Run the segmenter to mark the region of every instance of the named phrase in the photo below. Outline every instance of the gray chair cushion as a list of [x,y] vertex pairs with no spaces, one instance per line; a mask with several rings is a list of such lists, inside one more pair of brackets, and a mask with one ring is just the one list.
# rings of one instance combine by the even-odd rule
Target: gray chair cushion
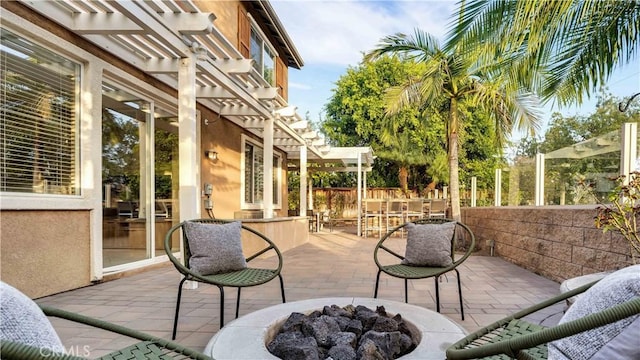
[[195,222],[186,222],[184,226],[191,255],[189,262],[189,267],[194,271],[203,275],[208,275],[240,270],[246,268],[246,261],[242,251],[241,234],[241,222],[234,222],[223,224],[207,224]]
[[441,224],[419,224],[410,223],[405,226],[408,231],[407,238],[407,243],[405,251],[405,258],[401,263],[415,266],[421,266],[444,267],[449,266],[453,263],[451,254],[452,242],[456,224],[454,221]]
[[[550,343],[548,347],[549,351],[549,359],[580,359],[601,360],[610,359],[623,360],[640,359],[640,341],[638,336],[640,328],[640,316],[636,315],[610,324]],[[617,271],[605,277],[586,292],[579,296],[575,303],[570,307],[560,321],[560,323],[565,323],[628,301],[640,295],[640,265],[635,265]]]
[[0,282],[0,338],[3,340],[11,341],[59,353],[64,353],[65,349],[53,327],[45,315],[35,302],[15,288],[3,282]]

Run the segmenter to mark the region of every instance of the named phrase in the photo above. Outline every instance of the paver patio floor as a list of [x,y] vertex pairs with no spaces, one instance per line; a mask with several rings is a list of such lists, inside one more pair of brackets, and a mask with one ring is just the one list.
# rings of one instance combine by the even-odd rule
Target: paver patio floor
[[[362,238],[341,229],[310,234],[308,243],[283,253],[284,261],[283,273],[287,302],[324,297],[372,297],[377,269],[372,256],[377,238]],[[39,299],[40,303],[99,318],[170,339],[178,284],[181,278],[173,266],[168,264],[115,280]],[[473,255],[460,268],[466,319],[461,321],[458,305],[455,273],[448,274],[440,283],[441,312],[469,331],[473,331],[507,315],[558,294],[560,285],[497,257]],[[217,287],[200,284],[197,289],[183,291],[183,297],[176,341],[202,351],[210,338],[219,330],[219,292]],[[95,357],[129,344],[131,340],[56,319],[51,319],[66,347],[90,357]],[[281,302],[279,284],[277,280],[264,285],[243,289],[240,310],[240,316]],[[435,310],[434,283],[432,279],[409,281],[409,303]],[[388,300],[404,301],[404,288],[402,279],[391,278],[382,274],[379,297]],[[236,290],[230,288],[225,291],[225,321],[231,321],[235,314]],[[563,309],[561,304],[538,316],[536,321],[548,325],[557,323]]]

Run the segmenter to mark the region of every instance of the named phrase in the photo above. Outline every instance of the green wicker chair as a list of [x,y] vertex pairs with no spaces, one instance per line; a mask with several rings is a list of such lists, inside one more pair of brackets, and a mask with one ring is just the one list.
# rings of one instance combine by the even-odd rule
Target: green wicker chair
[[547,343],[615,322],[633,315],[640,314],[640,298],[637,297],[629,301],[573,321],[550,327],[546,327],[528,322],[521,318],[555,304],[564,301],[589,289],[596,282],[593,282],[570,291],[523,310],[485,327],[469,335],[450,346],[446,352],[447,360],[476,359],[505,360],[511,359],[532,360],[538,360],[547,359]]
[[[141,341],[125,348],[110,353],[98,359],[115,360],[170,359],[192,359],[211,360],[211,357],[173,342],[135,330],[101,320],[51,307],[40,305],[40,307],[47,316],[60,318],[102,329],[136,339]],[[77,360],[85,358],[69,354],[53,353],[49,351],[45,351],[41,348],[4,340],[0,340],[0,352],[2,360]]]
[[[400,236],[395,236],[398,232],[402,232],[409,222],[395,228],[390,231],[380,239],[374,250],[374,260],[379,269],[377,274],[374,294],[374,298],[377,298],[381,272],[385,273],[393,277],[404,279],[405,295],[405,302],[408,302],[408,279],[414,279],[435,278],[436,311],[440,312],[439,286],[438,281],[441,275],[445,274],[451,271],[456,272],[462,321],[464,319],[464,314],[460,275],[457,267],[470,256],[475,246],[475,237],[469,228],[460,222],[456,222],[455,232],[451,240],[451,253],[453,262],[452,265],[444,267],[423,267],[406,265],[401,263],[397,263],[397,259],[402,260],[405,258],[397,252],[402,252],[407,241]],[[417,224],[440,224],[448,222],[455,222],[455,220],[443,218],[428,218],[426,219],[421,219],[411,222]],[[457,242],[464,243],[466,250],[462,255],[456,258],[455,247]]]
[[[286,303],[283,280],[281,273],[283,263],[282,254],[273,242],[265,236],[257,231],[243,225],[243,237],[247,235],[260,240],[264,243],[264,248],[249,256],[245,256],[247,264],[262,255],[273,253],[277,258],[277,265],[270,269],[248,267],[242,270],[212,275],[201,275],[189,269],[189,259],[191,255],[187,235],[183,230],[184,264],[174,256],[171,244],[173,234],[182,229],[185,221],[172,227],[165,236],[164,247],[170,260],[183,277],[178,286],[178,292],[172,337],[175,341],[183,285],[185,281],[189,280],[218,286],[220,293],[220,328],[224,327],[224,287],[237,287],[236,316],[238,318],[241,293],[242,288],[264,284],[278,277],[280,282],[282,301]],[[212,219],[198,219],[193,221],[202,223],[217,224],[229,223],[231,221]]]

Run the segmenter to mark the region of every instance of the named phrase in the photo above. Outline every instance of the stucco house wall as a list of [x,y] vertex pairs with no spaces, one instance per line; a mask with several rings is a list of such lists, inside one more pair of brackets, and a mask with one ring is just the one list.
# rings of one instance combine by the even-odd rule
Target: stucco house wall
[[23,291],[29,296],[35,298],[84,286],[90,285],[90,247],[89,238],[90,210],[79,210],[75,211],[2,211],[0,225],[0,279]]
[[[40,208],[34,204],[39,201],[37,195],[27,199],[31,205],[26,210],[18,206],[8,208],[4,206],[0,207],[0,279],[17,287],[31,297],[40,297],[88,285],[101,280],[92,276],[101,263],[97,262],[100,257],[102,226],[101,190],[102,184],[98,165],[94,165],[92,190],[80,200],[82,205],[70,205],[59,208],[52,206]],[[219,152],[219,160],[213,163],[203,155],[200,170],[202,183],[209,182],[213,184],[214,214],[219,218],[233,218],[234,212],[241,209],[241,175],[240,171],[242,135],[251,136],[248,131],[220,116],[213,110],[198,104],[202,117],[211,120],[210,126],[203,125],[200,132],[201,151],[212,148]],[[2,13],[11,12],[21,19],[26,37],[34,29],[47,36],[40,36],[45,44],[49,42],[61,48],[80,49],[87,68],[97,64],[112,76],[121,76],[127,85],[133,87],[141,84],[148,88],[153,88],[163,98],[173,98],[177,105],[177,91],[159,80],[117,57],[16,1],[1,1]],[[219,2],[202,2],[215,6],[216,19],[215,24],[222,29],[231,43],[237,44],[237,20],[238,8],[246,5],[238,1],[223,1]],[[276,216],[286,216],[286,155],[280,150],[273,150],[283,158],[281,180],[282,209],[276,210]],[[81,95],[92,97],[83,101],[94,106],[100,97],[100,83],[108,77],[103,73],[83,80],[95,83],[92,89],[95,93]],[[92,127],[91,134],[99,134],[101,119],[85,117],[80,119],[81,127]],[[80,150],[84,157],[102,152],[99,140]],[[306,219],[305,226],[294,225],[296,234],[306,229]],[[275,229],[274,236],[285,236],[283,229]],[[56,197],[49,196],[49,205],[56,203]],[[306,241],[308,232],[296,238]],[[94,139],[100,139],[99,135],[92,135]],[[82,176],[91,176],[86,172],[82,172]]]

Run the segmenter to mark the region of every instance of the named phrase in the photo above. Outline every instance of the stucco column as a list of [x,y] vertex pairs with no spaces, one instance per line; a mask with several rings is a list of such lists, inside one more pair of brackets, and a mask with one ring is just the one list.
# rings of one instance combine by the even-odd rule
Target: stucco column
[[200,152],[197,147],[198,141],[196,118],[196,89],[195,85],[196,75],[196,60],[194,56],[181,59],[178,74],[178,111],[179,133],[179,178],[180,186],[179,201],[180,221],[188,220],[198,218],[200,213],[199,189],[200,173]]
[[264,121],[263,138],[263,157],[264,155],[263,163],[264,167],[263,172],[263,204],[264,218],[273,218],[274,214],[273,195],[273,176],[274,178],[273,167],[274,125],[274,118],[269,118]]
[[299,206],[300,216],[306,216],[307,202],[307,148],[304,144],[300,146],[300,167],[299,202]]

